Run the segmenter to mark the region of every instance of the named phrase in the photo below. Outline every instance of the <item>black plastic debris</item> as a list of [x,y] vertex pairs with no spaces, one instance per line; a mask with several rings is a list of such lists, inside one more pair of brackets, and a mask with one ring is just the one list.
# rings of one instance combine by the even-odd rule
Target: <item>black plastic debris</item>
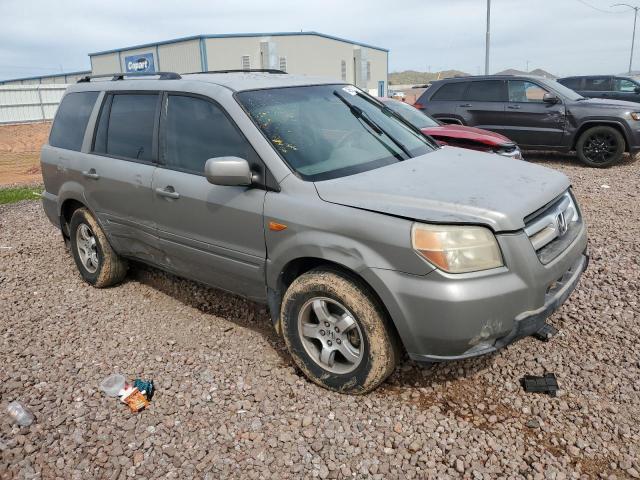
[[555,397],[559,388],[555,374],[551,373],[547,373],[543,376],[525,375],[521,380],[521,384],[526,392],[539,393],[546,393]]
[[545,323],[538,331],[533,334],[533,337],[544,342],[548,341],[554,336],[558,333],[558,329],[547,323]]

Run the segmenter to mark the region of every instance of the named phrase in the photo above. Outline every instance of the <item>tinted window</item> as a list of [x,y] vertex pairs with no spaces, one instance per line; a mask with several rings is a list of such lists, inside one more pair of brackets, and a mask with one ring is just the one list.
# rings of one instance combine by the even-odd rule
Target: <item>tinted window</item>
[[610,79],[607,77],[596,77],[592,78],[585,78],[585,85],[584,90],[591,91],[610,91]]
[[98,92],[78,92],[66,94],[57,111],[50,135],[49,142],[52,146],[71,150],[80,151],[88,121],[96,100],[98,96]]
[[111,97],[102,108],[94,145],[94,152],[116,156],[147,161],[153,161],[153,146],[154,128],[156,120],[158,101],[158,94],[116,94]]
[[559,82],[568,88],[572,89],[573,90],[580,90],[581,88],[581,83],[582,79],[578,78],[569,78],[565,79],[559,80]]
[[453,83],[445,84],[434,94],[431,100],[442,100],[455,101],[462,100],[467,84],[467,82],[455,82]]
[[164,164],[183,170],[202,174],[207,159],[216,157],[235,156],[249,160],[253,155],[252,148],[223,112],[219,106],[207,100],[187,96],[169,95],[167,109],[164,140]]
[[527,102],[540,103],[543,101],[543,97],[546,91],[538,85],[528,81],[516,80],[508,80],[509,102]]
[[618,92],[635,93],[635,88],[639,85],[628,79],[620,78],[615,78],[614,81],[614,86],[613,90]]
[[492,81],[479,81],[471,82],[465,96],[465,100],[480,101],[485,101],[489,102],[494,101],[498,102],[501,101],[506,101],[504,93],[504,81],[490,80]]

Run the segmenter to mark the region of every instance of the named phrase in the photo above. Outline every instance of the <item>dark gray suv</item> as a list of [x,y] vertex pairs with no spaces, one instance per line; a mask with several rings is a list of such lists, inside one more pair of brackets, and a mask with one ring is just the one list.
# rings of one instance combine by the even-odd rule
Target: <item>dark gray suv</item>
[[511,139],[526,149],[554,150],[563,152],[576,151],[580,160],[589,166],[606,167],[618,162],[626,151],[632,154],[640,150],[640,104],[614,100],[588,99],[555,81],[535,76],[480,76],[447,79],[435,82],[424,92],[415,105],[441,121],[477,127],[498,132]]
[[362,393],[373,389],[391,373],[404,352],[417,361],[455,360],[488,353],[544,328],[546,318],[573,292],[588,262],[586,228],[566,176],[553,170],[498,155],[438,145],[366,93],[338,80],[264,72],[162,74],[155,78],[96,80],[92,78],[70,87],[62,100],[41,157],[44,182],[43,205],[48,218],[63,232],[82,278],[96,287],[113,286],[124,278],[130,258],[269,305],[275,329],[282,334],[296,364],[316,383],[341,392]]
[[578,76],[562,78],[557,80],[560,83],[585,97],[594,98],[600,98],[636,102],[640,102],[640,82],[632,77],[605,75],[594,76]]

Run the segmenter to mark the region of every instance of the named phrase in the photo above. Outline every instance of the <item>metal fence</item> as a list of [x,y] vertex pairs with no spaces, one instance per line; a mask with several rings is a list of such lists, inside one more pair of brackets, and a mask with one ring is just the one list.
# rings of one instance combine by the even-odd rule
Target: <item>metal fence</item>
[[7,123],[22,123],[52,120],[63,95],[68,85],[66,84],[43,84],[41,85],[0,85],[0,124]]

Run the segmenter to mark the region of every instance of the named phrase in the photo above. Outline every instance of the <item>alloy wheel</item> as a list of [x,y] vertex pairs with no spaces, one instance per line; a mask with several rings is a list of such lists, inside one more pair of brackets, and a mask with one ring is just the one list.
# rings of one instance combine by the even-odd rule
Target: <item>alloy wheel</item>
[[82,264],[89,273],[94,273],[97,271],[99,264],[96,239],[89,226],[84,223],[81,223],[76,230],[76,243],[79,257]]
[[364,351],[363,336],[359,326],[354,317],[340,302],[324,297],[316,297],[307,301],[300,310],[298,317],[298,330],[300,339],[308,355],[322,368],[333,373],[346,374],[356,369],[362,360]]
[[615,155],[618,148],[617,140],[612,134],[606,133],[595,133],[589,137],[584,144],[583,151],[584,156],[594,163],[605,163],[612,159]]

